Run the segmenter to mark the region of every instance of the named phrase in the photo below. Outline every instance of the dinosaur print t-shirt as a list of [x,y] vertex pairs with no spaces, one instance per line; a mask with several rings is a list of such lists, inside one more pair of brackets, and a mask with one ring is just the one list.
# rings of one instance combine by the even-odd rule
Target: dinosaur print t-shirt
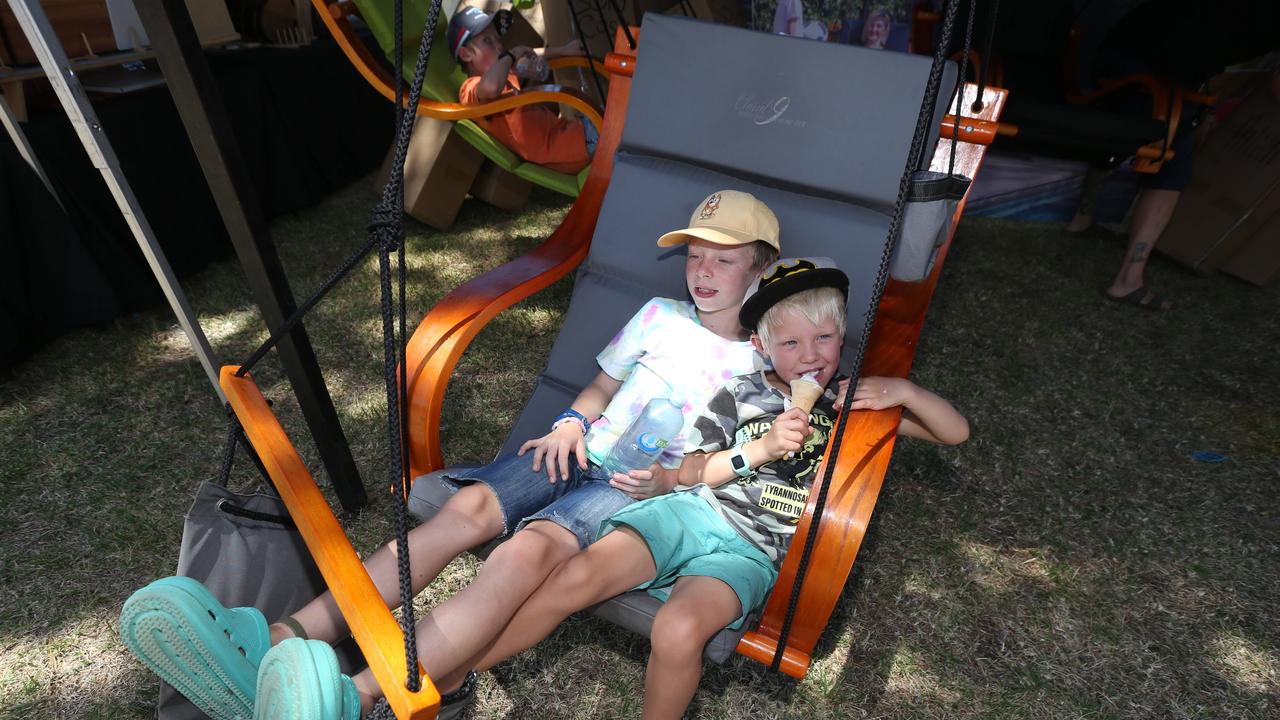
[[[755,468],[751,478],[739,478],[714,488],[698,485],[688,489],[707,499],[740,535],[766,553],[775,564],[780,564],[806,503],[809,489],[833,428],[836,413],[834,406],[838,378],[830,382],[810,413],[809,422],[813,431],[795,457],[776,460]],[[766,436],[775,418],[790,407],[789,399],[767,382],[763,370],[731,379],[715,393],[704,412],[695,419],[689,441],[690,452],[714,453]]]

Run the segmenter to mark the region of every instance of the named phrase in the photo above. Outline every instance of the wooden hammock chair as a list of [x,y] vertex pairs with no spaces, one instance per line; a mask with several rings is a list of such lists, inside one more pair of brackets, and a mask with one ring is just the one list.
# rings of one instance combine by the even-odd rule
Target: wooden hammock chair
[[[444,36],[448,20],[442,16],[438,24],[432,54],[417,111],[420,116],[453,122],[458,135],[504,171],[567,196],[576,197],[587,177],[589,168],[575,174],[562,173],[522,160],[489,133],[485,117],[526,105],[546,103],[559,103],[575,108],[599,129],[603,123],[601,112],[588,98],[576,89],[557,85],[545,85],[527,89],[517,95],[474,106],[458,104],[458,89],[466,75],[449,55]],[[348,59],[366,81],[391,102],[395,102],[395,78],[375,56],[352,24],[353,18],[359,17],[370,30],[386,58],[393,59],[396,42],[393,23],[393,1],[386,0],[311,0],[318,14]],[[426,23],[426,3],[405,3],[403,53],[410,60],[416,55],[418,40]],[[603,63],[582,57],[554,59],[548,63],[552,68],[585,67],[607,75]],[[406,67],[406,83],[410,82],[413,68],[410,62]]]
[[[597,371],[592,355],[649,296],[683,297],[682,256],[651,247],[654,237],[685,222],[691,201],[722,187],[743,188],[759,196],[779,214],[785,256],[830,255],[852,276],[849,346],[857,343],[856,330],[870,292],[866,269],[874,274],[930,62],[926,58],[790,39],[650,15],[646,17],[639,58],[623,67],[623,46],[606,60],[613,72],[606,125],[609,155],[599,155],[586,190],[601,191],[597,181],[610,181],[588,259],[580,272],[564,326],[533,394],[500,454],[514,451],[523,440],[543,434],[547,423]],[[554,281],[583,259],[588,248],[572,244],[550,246],[560,233],[531,256],[471,281],[437,304],[420,325],[410,344],[411,409],[410,444],[414,472],[444,468],[438,428],[448,379],[467,344],[492,316]],[[899,412],[861,413],[848,425],[817,540],[817,553],[796,610],[781,670],[800,678],[852,566],[891,454]],[[927,276],[917,282],[891,281],[879,306],[864,363],[864,373],[906,377],[949,237]],[[773,658],[799,560],[793,548],[757,628],[742,635],[726,631],[708,646],[708,657],[720,661],[734,650],[766,663]],[[987,88],[981,117],[963,119],[956,172],[973,176],[994,133],[1005,91]],[[644,593],[632,593],[598,607],[596,612],[623,626],[645,633],[657,602]],[[445,468],[416,481],[409,510],[427,518],[448,498],[437,477],[457,471]],[[851,68],[848,87],[831,91],[807,69],[823,65]],[[932,166],[946,173],[950,142],[939,142]],[[581,199],[565,223],[586,230],[597,218],[577,215]],[[789,95],[768,92],[768,77],[784,76]],[[621,139],[611,118],[629,104]],[[671,132],[672,107],[681,108],[680,133]],[[785,123],[765,135],[738,132]],[[797,544],[813,518],[806,514],[797,530]],[[944,138],[954,133],[950,117],[941,125]],[[977,98],[972,84],[964,108]]]
[[[648,53],[638,59],[620,32],[606,63],[614,74],[597,156],[582,192],[560,227],[536,249],[455,289],[431,310],[411,337],[406,354],[410,469],[415,477],[443,468],[438,424],[449,377],[468,344],[492,317],[582,265],[565,325],[547,366],[506,447],[544,429],[550,408],[562,409],[595,372],[593,358],[578,347],[602,348],[621,322],[648,296],[683,297],[682,251],[657,249],[652,239],[686,221],[690,202],[724,186],[755,192],[779,215],[787,255],[826,254],[849,270],[879,259],[930,63],[922,58],[797,40],[663,16],[648,16],[642,46]],[[403,637],[316,483],[250,375],[237,378],[235,366],[221,372],[221,384],[246,434],[277,487],[397,717],[432,718],[440,700],[429,679],[418,693],[406,690]],[[888,467],[900,411],[861,412],[845,426],[827,500],[820,518],[813,518],[814,493],[797,530],[797,541],[818,522],[811,570],[803,585],[779,668],[800,678],[851,569]],[[931,265],[917,282],[889,281],[879,308],[870,309],[867,283],[851,287],[851,331],[873,309],[874,319],[863,367],[866,373],[905,377],[951,235],[945,234]],[[716,641],[764,663],[775,657],[800,554],[792,551],[757,626],[742,636]],[[961,121],[959,146],[955,171],[972,176],[979,166],[1004,98],[1003,90],[987,88],[982,117]],[[818,63],[860,68],[856,83],[836,89],[810,71]],[[924,147],[933,148],[945,102],[945,89],[930,124],[935,130]],[[718,73],[688,73],[689,66],[712,68],[724,62],[726,47],[734,61]],[[946,170],[949,142],[939,141],[932,165]],[[670,132],[671,102],[685,109],[678,132]],[[612,322],[580,322],[603,317],[600,303],[621,309]],[[632,627],[637,611],[623,607],[621,620]],[[954,86],[955,70],[950,67],[942,87]],[[414,492],[430,483],[419,477]]]

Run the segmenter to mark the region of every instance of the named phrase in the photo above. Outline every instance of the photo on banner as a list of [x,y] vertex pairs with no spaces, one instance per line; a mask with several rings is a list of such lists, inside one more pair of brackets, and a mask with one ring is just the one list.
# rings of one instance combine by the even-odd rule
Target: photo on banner
[[909,52],[913,6],[912,0],[751,0],[751,15],[753,28],[764,31],[823,41],[837,42],[877,49],[885,49]]

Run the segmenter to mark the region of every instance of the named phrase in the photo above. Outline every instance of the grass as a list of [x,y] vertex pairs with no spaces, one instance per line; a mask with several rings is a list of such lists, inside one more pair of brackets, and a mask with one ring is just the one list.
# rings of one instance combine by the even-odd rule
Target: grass
[[[1280,714],[1280,528],[1275,501],[1280,470],[1279,288],[1255,289],[1225,277],[1195,278],[1158,259],[1151,266],[1155,287],[1179,302],[1163,315],[1105,303],[1099,293],[1122,250],[1104,241],[1072,240],[1053,226],[968,218],[961,225],[924,330],[913,378],[951,399],[972,420],[973,438],[957,449],[900,443],[859,561],[803,683],[790,681],[740,657],[707,670],[690,716],[700,718],[1269,718]],[[217,472],[225,426],[206,379],[166,310],[67,335],[12,372],[0,392],[0,718],[152,717],[157,680],[123,649],[114,630],[120,606],[132,590],[174,569],[184,513],[198,482]],[[571,618],[551,639],[484,676],[472,717],[636,717],[640,707],[647,642],[590,617]],[[491,457],[549,350],[572,288],[566,280],[500,316],[478,337],[451,383],[444,420],[444,446],[451,461]],[[307,325],[361,473],[371,491],[381,485],[385,439],[375,260],[370,260],[314,312]],[[530,248],[558,223],[568,205],[540,192],[524,214],[511,216],[469,202],[450,234],[410,227],[411,321],[455,285]],[[364,182],[310,211],[276,221],[272,231],[296,292],[302,296],[360,241],[372,196]],[[216,350],[226,360],[242,358],[266,336],[236,264],[218,264],[183,283]],[[274,357],[254,373],[313,469],[320,465]],[[376,496],[371,510],[347,521],[356,547],[369,552],[390,535],[388,502]],[[470,580],[477,564],[466,558],[454,564],[419,600],[427,608]],[[1228,455],[1220,465],[1193,461],[1196,449]]]

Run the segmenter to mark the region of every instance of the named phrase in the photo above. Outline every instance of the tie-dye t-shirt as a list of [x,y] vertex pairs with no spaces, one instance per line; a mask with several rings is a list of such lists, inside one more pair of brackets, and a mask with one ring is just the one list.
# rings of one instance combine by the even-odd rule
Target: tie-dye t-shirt
[[593,463],[601,463],[617,439],[650,399],[670,396],[672,388],[678,388],[684,395],[684,428],[666,447],[658,460],[664,467],[676,468],[685,453],[687,439],[693,420],[706,406],[715,391],[731,378],[764,368],[764,361],[749,342],[726,340],[707,329],[698,320],[695,307],[691,302],[654,297],[637,313],[597,357],[598,364],[605,373],[623,383],[598,420],[594,422],[586,439],[588,456]]

